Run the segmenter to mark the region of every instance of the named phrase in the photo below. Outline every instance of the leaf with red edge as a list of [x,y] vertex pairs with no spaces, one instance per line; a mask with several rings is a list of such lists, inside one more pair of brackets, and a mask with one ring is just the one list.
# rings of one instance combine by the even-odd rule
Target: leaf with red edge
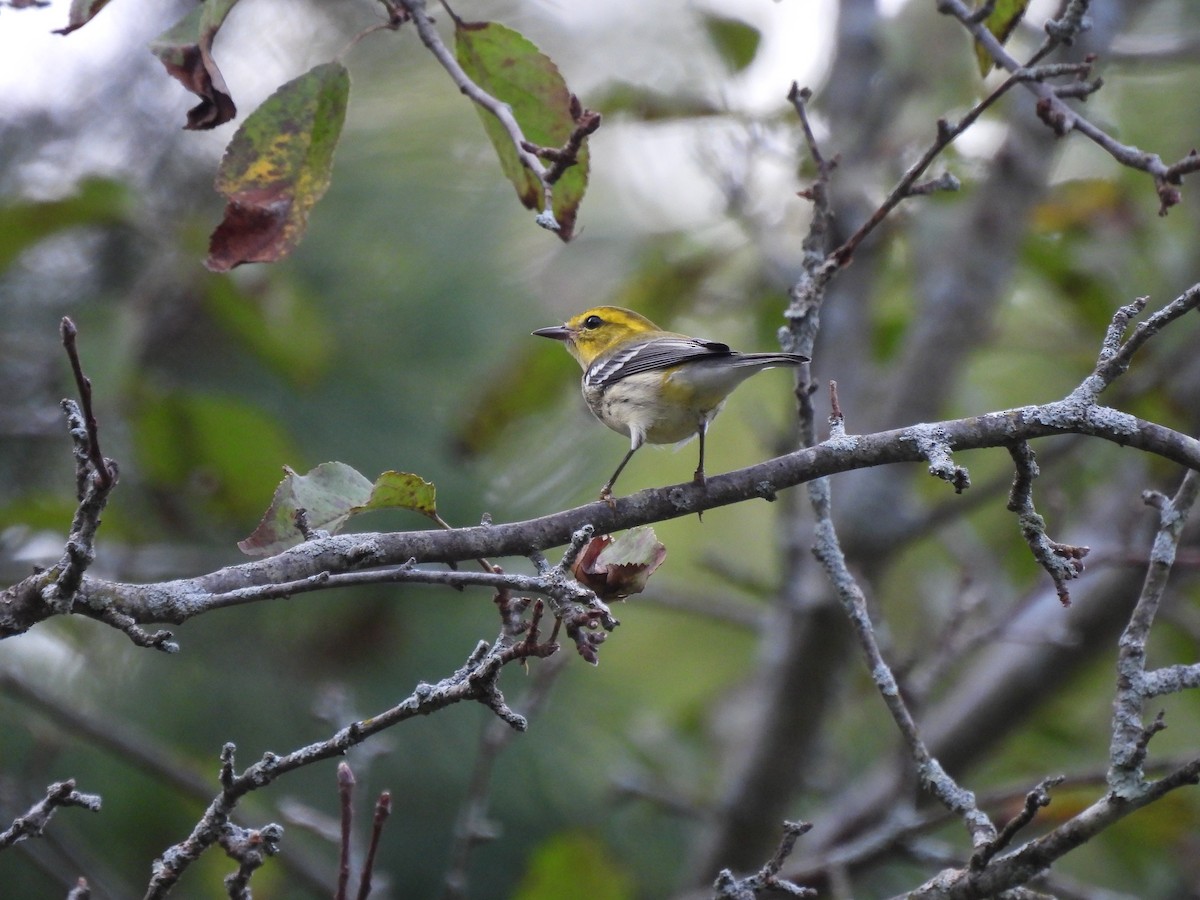
[[188,111],[185,128],[191,130],[212,129],[233,119],[237,113],[236,107],[211,53],[213,39],[237,0],[207,0],[151,43],[149,49],[163,64],[168,73],[201,99],[201,103]]
[[[478,86],[494,97],[508,104],[526,139],[539,147],[561,148],[575,129],[580,111],[578,102],[570,92],[555,63],[520,33],[494,22],[465,22],[455,17],[456,56],[463,69]],[[544,195],[538,179],[525,167],[507,130],[491,113],[481,107],[476,107],[486,132],[496,150],[504,174],[513,184],[521,201],[527,208],[543,211]],[[559,226],[558,235],[564,242],[572,237],[579,206],[587,186],[588,157],[586,141],[578,151],[576,164],[566,170],[553,187],[553,214]]]
[[68,25],[60,29],[56,29],[53,33],[66,35],[81,27],[88,22],[102,9],[108,4],[109,0],[73,0],[69,13]]
[[644,590],[649,578],[665,559],[666,547],[658,541],[652,528],[647,525],[628,530],[615,539],[608,535],[595,536],[582,550],[573,568],[575,578],[603,599],[621,599]]
[[228,200],[224,219],[212,234],[206,267],[220,273],[247,262],[274,262],[288,255],[304,235],[309,211],[328,189],[334,153],[344,121],[350,85],[348,71],[338,62],[322,64],[282,86],[243,122],[229,145],[219,168],[215,186]]
[[285,465],[285,476],[276,489],[271,503],[259,525],[251,535],[238,543],[239,550],[251,556],[269,556],[301,543],[304,537],[296,525],[296,512],[303,508],[310,530],[323,529],[333,533],[338,531],[357,508],[369,500],[373,487],[370,481],[350,466],[339,462],[327,462],[300,476]]
[[[990,14],[984,22],[985,26],[997,39],[1001,45],[1005,44],[1019,23],[1029,4],[1029,0],[997,0]],[[980,42],[975,40],[975,51],[981,74],[986,77],[996,63],[991,54]]]

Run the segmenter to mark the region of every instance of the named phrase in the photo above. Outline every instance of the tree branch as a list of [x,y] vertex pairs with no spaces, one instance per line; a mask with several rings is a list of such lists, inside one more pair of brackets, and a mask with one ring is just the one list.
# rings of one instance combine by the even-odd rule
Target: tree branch
[[945,871],[904,897],[925,900],[981,900],[993,897],[1010,888],[1024,884],[1043,872],[1064,855],[1097,835],[1118,821],[1182,786],[1196,784],[1200,779],[1200,759],[1196,759],[1153,784],[1134,800],[1124,800],[1110,793],[1085,810],[1045,835],[1030,841],[1011,853],[996,858],[981,872],[973,872],[968,868]]
[[422,683],[404,700],[382,713],[348,725],[327,739],[281,756],[269,753],[238,775],[234,770],[234,744],[226,744],[222,752],[221,793],[214,798],[187,838],[167,849],[154,864],[154,871],[144,900],[166,897],[185,870],[232,828],[231,815],[243,796],[271,783],[283,775],[316,762],[342,756],[347,750],[374,735],[410,718],[426,715],[462,701],[476,701],[491,709],[512,728],[524,730],[526,720],[508,708],[497,683],[501,668],[514,660],[549,656],[558,650],[558,644],[537,642],[535,628],[530,639],[518,638],[503,631],[493,646],[482,641],[457,671],[433,685]]
[[[142,624],[157,622],[181,623],[212,608],[350,583],[403,581],[493,585],[503,583],[552,596],[570,588],[570,582],[528,581],[522,576],[468,572],[432,574],[402,566],[410,560],[439,563],[528,554],[532,548],[563,546],[578,529],[591,525],[599,534],[671,519],[760,497],[773,498],[779,491],[829,475],[888,464],[927,461],[922,438],[934,426],[950,451],[1006,447],[1016,442],[1063,434],[1089,435],[1156,455],[1194,469],[1200,469],[1200,440],[1109,408],[1068,400],[871,434],[842,436],[734,472],[710,477],[704,487],[688,483],[647,490],[608,503],[597,502],[528,521],[456,529],[340,535],[312,541],[267,559],[232,566],[199,577],[149,584],[125,584],[84,577],[71,611],[96,617],[110,607]],[[0,593],[0,638],[21,634],[58,611],[44,602],[39,589],[45,575],[34,575]],[[340,581],[341,573],[363,573]]]
[[[1060,137],[1075,131],[1088,138],[1122,165],[1149,173],[1153,179],[1160,202],[1159,214],[1163,215],[1182,198],[1178,189],[1184,176],[1200,170],[1200,156],[1193,150],[1173,165],[1166,164],[1159,155],[1120,142],[1065,103],[1063,93],[1037,78],[1021,77],[1020,81],[1038,98],[1037,111],[1039,118]],[[938,10],[959,20],[965,29],[986,49],[998,66],[1012,73],[1009,81],[1028,70],[1011,56],[986,26],[974,18],[974,11],[962,0],[938,0]],[[1074,0],[1069,6],[1069,12],[1059,20],[1047,24],[1048,40],[1033,58],[1040,59],[1060,43],[1068,43],[1082,27],[1082,15],[1088,4]],[[1098,88],[1098,83],[1089,92]]]
[[1146,642],[1166,588],[1182,532],[1200,490],[1200,473],[1192,469],[1186,473],[1175,496],[1169,499],[1159,494],[1146,494],[1146,501],[1159,509],[1160,520],[1141,594],[1119,643],[1117,691],[1114,702],[1110,754],[1109,786],[1114,796],[1124,799],[1135,799],[1148,789],[1142,769],[1149,738],[1163,727],[1160,719],[1156,726],[1144,727],[1141,718],[1144,702],[1150,694],[1145,689]]
[[45,797],[36,803],[24,814],[16,819],[4,832],[0,832],[0,850],[3,850],[31,836],[40,836],[56,810],[61,807],[76,806],[99,812],[101,805],[100,795],[82,793],[76,790],[76,785],[73,778],[47,786]]
[[[556,232],[561,229],[553,214],[553,184],[561,174],[561,170],[556,164],[554,173],[543,165],[537,153],[529,148],[536,146],[529,142],[509,105],[492,96],[470,78],[444,43],[433,22],[427,13],[425,0],[393,0],[409,14],[421,40],[446,71],[462,93],[497,119],[511,139],[520,162],[536,177],[543,190],[543,210],[537,217],[538,225]],[[589,129],[571,137],[579,143],[600,125],[600,117],[593,114],[586,124]]]
[[1021,531],[1035,558],[1052,578],[1060,601],[1064,606],[1070,606],[1070,597],[1066,582],[1079,577],[1084,571],[1083,559],[1090,551],[1089,547],[1063,544],[1052,540],[1047,533],[1045,521],[1036,511],[1033,501],[1033,481],[1039,474],[1034,452],[1025,441],[1008,447],[1016,469],[1007,509],[1017,514]]
[[[901,693],[892,670],[882,654],[869,614],[865,595],[847,565],[839,543],[832,518],[831,488],[827,478],[810,483],[809,491],[814,514],[816,518],[814,552],[831,582],[860,645],[866,666],[912,758],[922,785],[947,808],[961,816],[975,847],[983,847],[996,838],[996,829],[986,814],[980,810],[972,793],[960,787],[932,756],[920,735],[915,721]],[[841,421],[835,421],[832,428],[835,435],[841,432]]]
[[792,852],[798,839],[813,827],[808,823],[788,821],[784,823],[784,833],[776,851],[756,874],[739,880],[727,868],[718,874],[714,887],[716,900],[754,900],[761,894],[778,894],[800,898],[817,897],[817,891],[799,886],[779,877],[779,872]]

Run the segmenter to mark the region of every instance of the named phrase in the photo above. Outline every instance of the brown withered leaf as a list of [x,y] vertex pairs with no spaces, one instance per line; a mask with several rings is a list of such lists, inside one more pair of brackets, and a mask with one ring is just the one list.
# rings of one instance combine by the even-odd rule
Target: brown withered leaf
[[187,112],[186,130],[212,129],[233,119],[238,112],[222,76],[211,55],[212,44],[217,32],[237,0],[207,0],[151,43],[150,50],[162,62],[168,73],[201,99],[199,104]]
[[621,599],[643,591],[652,573],[665,561],[666,549],[658,540],[652,528],[643,526],[625,532],[615,539],[608,535],[602,535],[592,538],[577,558],[572,570],[575,579],[605,600]]

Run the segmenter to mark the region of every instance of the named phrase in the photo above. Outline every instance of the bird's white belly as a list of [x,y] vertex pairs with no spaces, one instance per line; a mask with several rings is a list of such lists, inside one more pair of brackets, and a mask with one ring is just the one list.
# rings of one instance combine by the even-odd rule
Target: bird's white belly
[[661,372],[654,371],[633,375],[611,384],[604,390],[584,388],[584,395],[589,407],[599,420],[612,429],[631,438],[634,447],[644,442],[660,444],[678,443],[695,437],[702,423],[712,418],[720,408],[721,401],[714,406],[682,403],[674,396],[669,403],[663,400],[664,380]]

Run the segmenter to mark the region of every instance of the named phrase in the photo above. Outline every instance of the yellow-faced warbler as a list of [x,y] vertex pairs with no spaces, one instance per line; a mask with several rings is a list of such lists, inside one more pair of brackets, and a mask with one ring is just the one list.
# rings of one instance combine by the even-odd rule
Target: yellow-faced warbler
[[629,437],[632,446],[600,493],[601,499],[611,499],[613,484],[634,453],[645,442],[668,445],[699,437],[699,464],[694,476],[695,483],[704,484],[704,446],[706,429],[732,391],[743,381],[762,369],[783,366],[794,367],[808,361],[808,357],[791,353],[739,353],[725,344],[665,331],[635,311],[604,305],[580,313],[562,325],[538,329],[532,334],[562,341],[583,368],[582,391],[588,406],[598,419],[612,429]]

